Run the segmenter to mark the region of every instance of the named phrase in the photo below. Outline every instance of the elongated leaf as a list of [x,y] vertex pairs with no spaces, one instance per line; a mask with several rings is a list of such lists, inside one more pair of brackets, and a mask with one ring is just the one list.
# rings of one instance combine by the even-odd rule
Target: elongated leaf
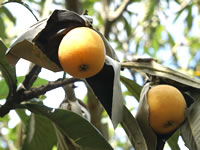
[[106,58],[104,66],[100,72],[94,76],[86,79],[87,82],[92,89],[94,93],[105,109],[112,121],[114,128],[116,128],[118,124],[119,123],[120,123],[122,119],[123,109],[123,97],[121,89],[120,80],[120,74],[121,66],[119,62],[115,60],[108,56],[106,56]]
[[6,14],[6,15],[9,19],[11,21],[15,24],[16,23],[16,19],[15,18],[12,14],[6,7],[2,6],[1,8],[0,6],[1,12],[0,13],[2,13],[2,12]]
[[133,31],[131,26],[130,25],[130,24],[127,19],[128,18],[123,17],[124,22],[125,26],[125,30],[129,38],[132,34],[132,30]]
[[27,103],[26,108],[33,112],[44,116],[51,120],[62,132],[66,136],[71,139],[72,142],[79,147],[84,150],[113,150],[113,149],[110,145],[100,133],[100,132],[96,130],[96,128],[92,125],[85,119],[74,113],[73,112],[59,109],[52,109],[43,105],[33,104],[28,104]]
[[171,148],[173,150],[180,150],[180,148],[178,144],[179,130],[175,132],[173,136],[168,139],[167,142]]
[[16,79],[16,75],[15,68],[14,68],[10,66],[9,65],[6,60],[5,57],[5,53],[7,49],[3,42],[0,39],[0,69],[4,77],[9,88],[10,95],[11,94],[13,94],[15,92],[16,88],[17,81]]
[[185,87],[189,87],[193,88],[200,89],[200,80],[196,79],[174,70],[163,66],[152,60],[142,59],[138,59],[138,60],[131,62],[127,62],[121,63],[122,67],[129,68],[133,70],[135,70],[139,72],[143,72],[149,75],[159,77],[166,81],[167,82],[173,82],[178,85],[176,86]]
[[175,44],[175,42],[171,34],[169,32],[167,33],[168,35],[168,40],[169,44],[173,47]]
[[144,20],[146,20],[152,17],[155,10],[155,9],[157,2],[155,1],[148,1],[147,10],[146,15]]
[[55,71],[62,70],[59,68],[58,70],[58,67],[54,62],[50,61],[50,59],[36,46],[35,45],[32,40],[37,36],[37,35],[44,27],[46,25],[47,19],[44,19],[31,26],[25,33],[18,37],[14,43],[10,46],[6,53],[6,58],[9,64],[15,66],[19,59],[22,58],[23,58],[48,69]]
[[200,148],[200,141],[199,143],[200,135],[200,130],[199,125],[200,127],[200,109],[200,101],[198,100],[194,102],[194,103],[189,109],[187,113],[187,118],[186,122],[182,125],[181,130],[181,135],[187,147],[191,150],[199,150]]
[[52,149],[55,144],[56,146],[57,140],[54,128],[50,120],[47,119],[47,118],[40,115],[34,114],[32,114],[30,119],[28,128],[27,133],[27,137],[26,135],[25,141],[22,147],[22,150],[48,150]]
[[77,146],[73,144],[72,141],[69,140],[68,137],[67,137],[60,131],[56,125],[54,125],[56,133],[58,140],[57,149],[60,150],[79,150],[79,147],[75,147]]
[[141,130],[136,120],[125,106],[124,107],[123,116],[123,120],[121,124],[124,129],[126,132],[132,144],[136,150],[148,150],[146,142],[144,138]]
[[189,5],[187,9],[188,10],[188,14],[186,18],[186,19],[188,30],[190,30],[192,26],[193,21],[192,10],[192,5]]
[[174,24],[178,19],[180,16],[184,11],[187,7],[188,6],[187,4],[185,8],[184,6],[181,10],[178,11],[176,16],[173,21]]
[[64,36],[67,32],[73,28],[82,26],[85,27],[89,27],[91,26],[90,22],[92,21],[86,18],[88,17],[84,15],[81,16],[74,12],[67,10],[55,10],[51,15],[49,18],[39,21],[35,24],[31,26],[28,30],[24,32],[24,34],[18,37],[8,50],[6,54],[9,63],[13,65],[15,65],[20,58],[23,58],[32,62],[42,67],[44,67],[55,72],[59,71],[63,71],[62,70],[58,57],[58,48],[61,41]]
[[156,150],[157,148],[160,144],[160,142],[158,142],[158,140],[157,136],[150,126],[149,123],[149,107],[147,101],[147,95],[146,95],[150,87],[150,83],[146,83],[141,92],[140,101],[136,115],[136,117],[135,117],[140,127],[147,144],[148,150]]
[[21,109],[17,109],[15,110],[18,115],[25,126],[27,126],[29,122],[30,117],[25,113],[25,110]]
[[8,95],[9,92],[8,85],[7,85],[5,80],[3,79],[1,80],[0,81],[0,99],[5,99]]
[[136,82],[125,77],[121,76],[120,79],[122,82],[127,88],[130,93],[139,101],[140,97],[140,92],[141,94],[142,87],[136,83]]
[[0,17],[0,37],[3,39],[7,38],[7,36],[5,32],[5,25],[3,20],[4,19]]

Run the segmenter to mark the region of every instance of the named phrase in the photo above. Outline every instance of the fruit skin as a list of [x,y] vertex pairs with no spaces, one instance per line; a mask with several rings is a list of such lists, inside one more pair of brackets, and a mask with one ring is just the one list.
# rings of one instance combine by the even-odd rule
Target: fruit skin
[[63,38],[59,46],[58,53],[58,57],[61,65],[64,71],[68,73],[72,76],[79,78],[87,78],[96,75],[103,67],[105,59],[105,48],[103,40],[97,32],[89,28],[85,27],[78,27],[69,31]]
[[186,103],[184,98],[180,91],[176,88],[172,86],[168,85],[156,85],[158,86],[154,86],[148,91],[147,95],[147,99],[149,107],[149,121],[150,125],[156,133],[161,134],[165,134],[169,133],[173,131],[184,121],[185,117],[184,113],[186,108]]

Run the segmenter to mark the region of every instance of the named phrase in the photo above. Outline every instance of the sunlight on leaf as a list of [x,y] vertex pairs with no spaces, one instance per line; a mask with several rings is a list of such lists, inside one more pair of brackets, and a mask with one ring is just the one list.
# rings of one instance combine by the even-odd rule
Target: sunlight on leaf
[[33,104],[28,104],[24,106],[34,113],[42,115],[46,117],[52,121],[55,125],[59,127],[59,128],[66,136],[71,138],[72,141],[81,147],[88,150],[113,150],[113,149],[103,136],[101,135],[99,131],[95,130],[97,129],[85,119],[74,113],[73,112],[59,109],[52,109],[43,105]]
[[15,92],[16,88],[17,81],[16,79],[16,75],[15,68],[10,66],[7,62],[5,58],[5,53],[7,49],[3,42],[0,39],[0,69],[5,79],[7,84],[8,84],[10,94],[13,94]]

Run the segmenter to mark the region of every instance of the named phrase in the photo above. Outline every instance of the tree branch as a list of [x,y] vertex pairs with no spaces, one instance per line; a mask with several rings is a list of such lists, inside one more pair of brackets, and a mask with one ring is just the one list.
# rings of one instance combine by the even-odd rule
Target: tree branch
[[33,98],[39,97],[39,96],[44,94],[48,91],[52,90],[61,86],[72,83],[78,81],[82,81],[79,79],[75,78],[71,78],[69,79],[58,79],[57,81],[49,82],[48,84],[37,87],[32,88],[28,89],[21,88],[18,90],[17,91],[15,95],[11,96],[8,97],[5,104],[0,107],[0,117],[2,117],[8,113],[11,109],[15,109],[15,105],[20,104],[22,102],[27,101]]
[[44,2],[43,9],[41,6],[41,12],[40,10],[41,14],[41,18],[45,18],[48,17],[51,9],[51,5],[53,4],[53,0],[47,0]]
[[80,79],[76,78],[71,78],[69,79],[59,79],[55,81],[48,82],[48,84],[33,88],[32,88],[28,90],[26,90],[22,93],[20,93],[19,98],[20,99],[16,101],[20,102],[25,101],[39,96],[42,95],[43,95],[48,91],[55,89],[64,85],[72,83],[77,81],[81,81]]
[[123,0],[120,6],[113,12],[110,11],[108,14],[108,18],[107,18],[110,22],[114,22],[119,19],[119,18],[127,7],[130,2],[130,0]]
[[29,73],[25,76],[25,78],[23,82],[23,85],[25,89],[29,89],[33,84],[37,78],[39,73],[41,72],[41,67],[37,65],[33,64],[35,65],[31,66]]
[[108,11],[107,8],[109,6],[105,6],[106,10],[107,14],[106,12],[105,18],[104,21],[105,19],[104,34],[104,35],[107,39],[109,36],[109,34],[113,23],[117,21],[121,16],[124,11],[127,7],[130,2],[130,0],[123,0],[120,6],[113,12],[112,13],[109,9]]
[[65,0],[65,6],[67,9],[78,13],[81,14],[83,10],[82,9],[82,5],[80,1],[81,0]]

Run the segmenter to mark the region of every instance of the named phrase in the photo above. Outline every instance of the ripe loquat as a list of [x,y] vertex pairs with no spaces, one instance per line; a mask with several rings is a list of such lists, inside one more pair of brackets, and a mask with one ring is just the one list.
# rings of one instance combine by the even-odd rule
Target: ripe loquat
[[172,86],[168,85],[156,85],[158,86],[154,86],[148,91],[147,96],[147,100],[149,107],[149,121],[150,125],[155,132],[159,134],[165,134],[169,133],[173,131],[183,123],[185,116],[186,103],[184,98],[180,91],[176,88]]
[[59,46],[58,55],[59,60],[62,67],[64,71],[75,77],[80,78],[87,78],[96,75],[103,68],[105,59],[105,48],[103,40],[97,32],[89,28],[85,27],[78,27],[69,31],[63,38]]

